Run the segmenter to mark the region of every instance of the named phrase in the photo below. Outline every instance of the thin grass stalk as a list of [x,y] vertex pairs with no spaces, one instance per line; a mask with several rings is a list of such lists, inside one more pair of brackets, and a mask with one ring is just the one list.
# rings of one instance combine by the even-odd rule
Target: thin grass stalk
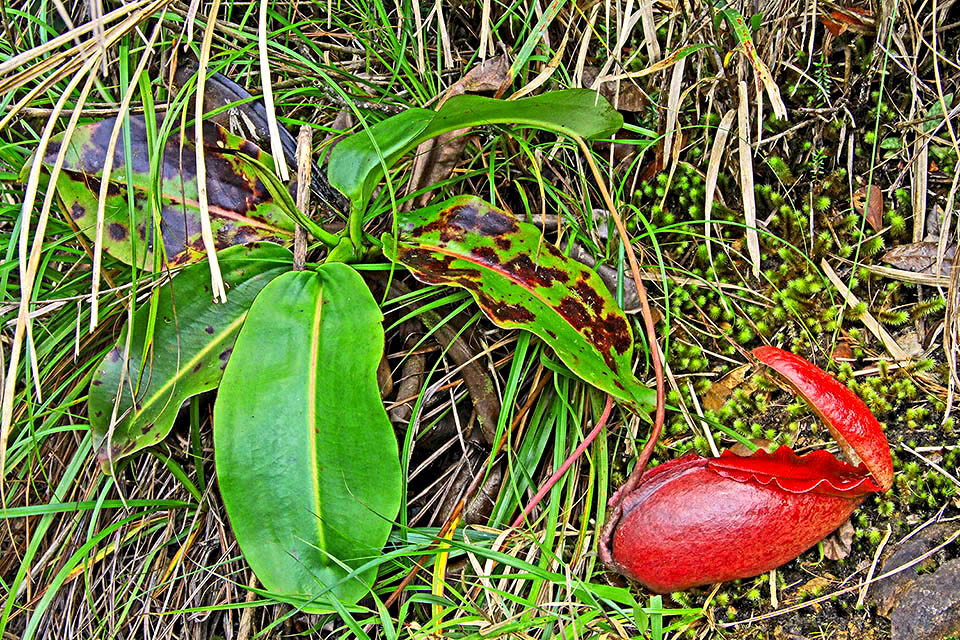
[[94,241],[94,250],[92,272],[91,309],[89,331],[93,332],[98,324],[99,308],[99,297],[101,280],[105,211],[113,166],[114,152],[134,94],[137,90],[137,80],[143,72],[154,51],[154,46],[163,24],[162,19],[157,21],[121,102],[106,149],[98,200]]
[[268,45],[267,34],[268,18],[267,9],[269,0],[260,0],[258,32],[258,45],[261,81],[264,105],[270,138],[271,152],[274,160],[275,170],[281,181],[289,182],[289,173],[282,147],[275,109],[268,54]]

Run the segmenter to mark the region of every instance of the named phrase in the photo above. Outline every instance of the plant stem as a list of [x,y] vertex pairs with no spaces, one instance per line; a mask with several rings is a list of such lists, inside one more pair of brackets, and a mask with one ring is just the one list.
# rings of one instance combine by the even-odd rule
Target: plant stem
[[519,527],[546,494],[566,472],[576,459],[580,457],[589,445],[595,440],[597,436],[606,425],[612,410],[613,400],[612,395],[607,395],[605,407],[600,418],[591,432],[586,436],[582,442],[538,491],[521,513],[511,524],[511,528]]

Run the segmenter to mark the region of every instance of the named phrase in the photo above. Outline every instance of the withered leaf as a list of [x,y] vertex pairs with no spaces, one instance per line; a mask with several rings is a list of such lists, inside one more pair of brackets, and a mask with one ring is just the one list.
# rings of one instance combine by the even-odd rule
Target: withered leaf
[[712,384],[703,398],[703,406],[706,410],[719,411],[730,398],[735,390],[741,389],[748,394],[756,389],[756,382],[752,379],[746,380],[747,375],[752,368],[752,364],[745,364],[731,371],[718,381]]
[[[432,185],[449,177],[466,147],[469,127],[445,133],[424,142],[417,149],[412,169],[412,175],[409,185],[410,192]],[[510,80],[509,59],[505,53],[480,63],[447,90],[441,103],[454,96],[469,92],[474,93],[496,91]],[[415,202],[415,206],[424,206],[432,194],[428,192],[420,195]]]
[[825,557],[831,560],[836,561],[842,560],[848,556],[850,552],[855,533],[855,528],[848,519],[838,530],[823,540],[823,549]]
[[853,204],[856,211],[862,213],[873,230],[878,232],[882,228],[883,218],[883,197],[881,189],[877,185],[873,184],[868,187],[866,185],[858,189],[853,195]]
[[[273,198],[248,157],[263,163],[272,162],[266,154],[250,142],[233,135],[212,122],[205,122],[203,130],[210,220],[216,248],[221,249],[260,240],[275,240],[291,236],[295,223]],[[126,159],[122,139],[115,147],[105,206],[103,250],[125,263],[152,268],[156,234],[153,205],[150,199],[152,189],[150,152],[145,118],[141,115],[130,116],[131,158]],[[184,264],[206,256],[201,234],[196,158],[191,136],[186,136],[181,149],[180,135],[174,131],[166,141],[159,166],[159,230],[168,264]],[[76,226],[92,240],[95,236],[97,208],[107,148],[115,117],[78,127],[71,138],[56,188],[65,210]],[[62,142],[58,138],[51,141],[43,160],[47,167],[53,166]],[[126,165],[130,163],[132,203],[128,201]]]
[[[598,92],[610,101],[619,111],[628,112],[640,112],[647,108],[649,102],[642,90],[633,82],[629,80],[622,80],[619,85],[619,92],[615,81],[604,82],[597,88]],[[594,82],[597,78],[600,68],[592,66],[584,66],[581,86],[592,87]]]
[[[919,242],[897,246],[885,253],[882,257],[883,261],[897,268],[912,272],[934,274],[936,270],[938,243],[934,242]],[[953,261],[956,253],[956,244],[947,244],[940,270],[940,275],[950,276]]]

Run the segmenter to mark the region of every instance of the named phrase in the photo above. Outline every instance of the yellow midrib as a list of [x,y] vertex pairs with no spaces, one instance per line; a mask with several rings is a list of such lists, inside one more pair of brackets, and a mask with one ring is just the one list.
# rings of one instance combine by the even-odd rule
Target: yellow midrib
[[312,471],[312,483],[315,506],[313,516],[316,522],[318,548],[325,548],[325,539],[321,511],[318,462],[317,456],[316,429],[315,431],[317,410],[316,406],[317,368],[319,357],[319,336],[323,298],[323,290],[322,285],[315,306],[313,325],[311,329],[311,350],[309,363],[307,396],[308,396],[307,427],[309,438],[310,456]]
[[[148,401],[140,406],[137,417],[141,416],[145,413],[147,409],[155,404],[167,390],[174,386],[183,376],[184,372],[192,368],[205,356],[214,350],[214,348],[222,344],[224,336],[228,335],[235,327],[242,324],[248,312],[244,312],[231,323],[227,325],[226,330],[220,334],[220,339],[210,342],[207,347],[198,352],[194,357],[184,362],[178,369],[175,376],[165,383],[153,393]],[[163,401],[169,403],[169,396]]]

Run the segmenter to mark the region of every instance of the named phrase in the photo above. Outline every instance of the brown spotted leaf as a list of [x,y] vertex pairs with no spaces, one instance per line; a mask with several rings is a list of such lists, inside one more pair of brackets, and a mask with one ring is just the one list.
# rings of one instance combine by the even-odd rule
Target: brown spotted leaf
[[526,329],[541,337],[573,372],[597,387],[623,400],[651,406],[654,395],[632,375],[633,335],[625,314],[616,304],[599,276],[586,266],[564,255],[556,246],[545,241],[537,228],[477,198],[462,196],[423,209],[398,214],[399,239],[385,237],[384,250],[388,257],[408,267],[417,278],[426,283],[459,286],[470,291],[488,317],[500,327]]
[[[243,247],[233,247],[217,253],[222,273],[230,292],[226,303],[214,304],[211,300],[209,270],[206,264],[190,265],[159,290],[157,313],[151,349],[144,353],[149,323],[149,305],[143,306],[135,313],[127,366],[123,372],[124,334],[96,369],[91,383],[88,406],[94,445],[100,461],[114,460],[161,441],[169,432],[183,402],[191,396],[217,387],[241,326],[255,297],[266,284],[290,269],[293,254],[285,248],[269,243],[256,243]],[[118,420],[111,431],[110,424],[116,402]]]
[[[208,198],[212,231],[218,249],[259,240],[274,240],[292,235],[294,224],[257,176],[257,170],[243,155],[272,166],[272,160],[256,146],[209,122],[204,126]],[[132,189],[133,207],[129,212],[126,182],[126,162],[122,134],[116,145],[105,213],[103,247],[108,254],[128,264],[135,263],[148,270],[152,267],[155,230],[150,202],[150,160],[145,117],[130,116]],[[167,261],[175,265],[196,261],[205,255],[201,237],[195,151],[191,135],[185,138],[181,149],[179,133],[174,132],[168,139],[162,153],[160,192],[160,232]],[[71,138],[57,186],[58,194],[67,212],[82,232],[94,239],[98,200],[106,151],[115,120],[111,118],[76,128]],[[44,165],[52,167],[60,148],[59,140],[53,140],[44,158]]]

